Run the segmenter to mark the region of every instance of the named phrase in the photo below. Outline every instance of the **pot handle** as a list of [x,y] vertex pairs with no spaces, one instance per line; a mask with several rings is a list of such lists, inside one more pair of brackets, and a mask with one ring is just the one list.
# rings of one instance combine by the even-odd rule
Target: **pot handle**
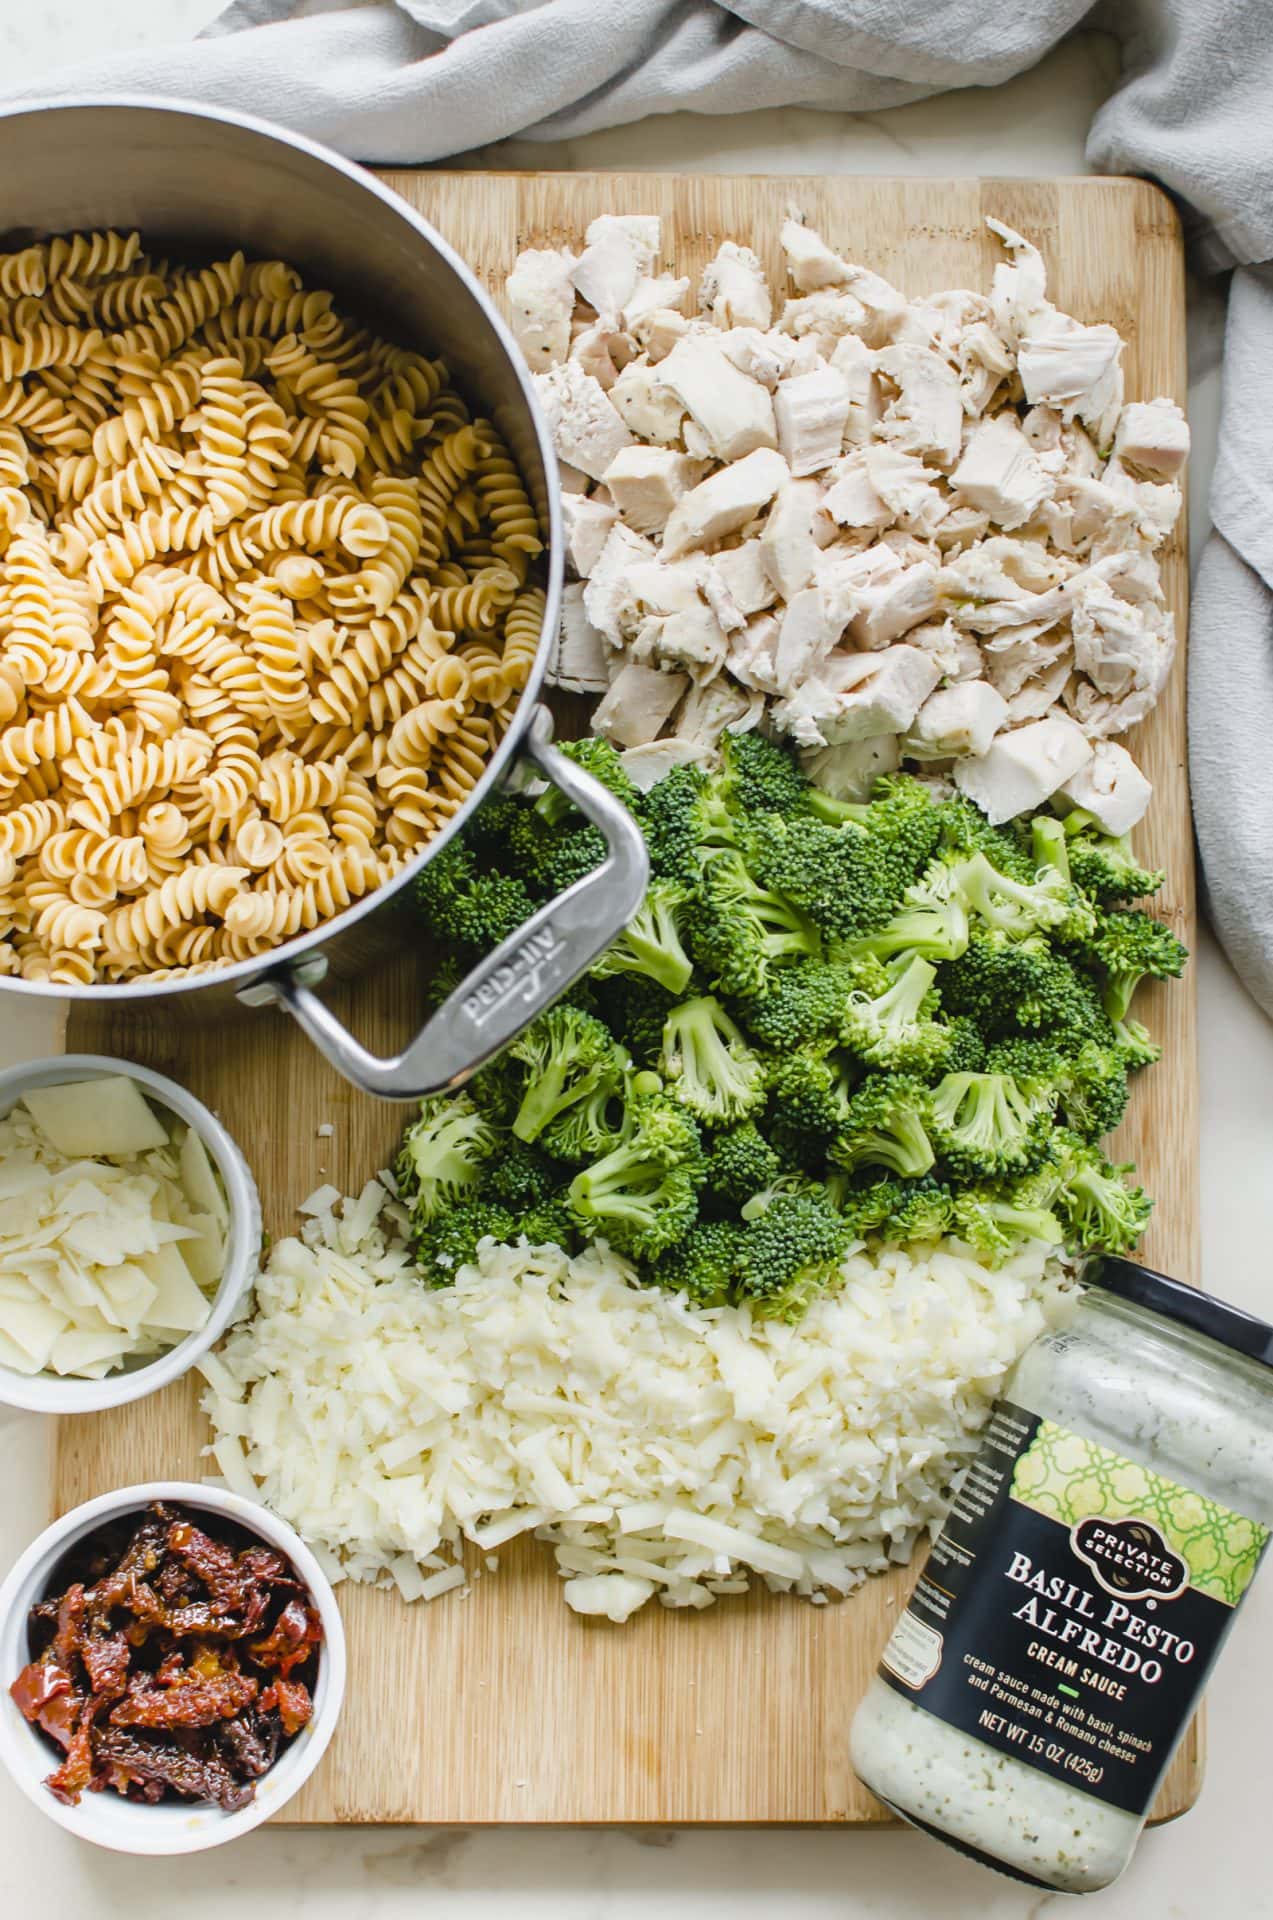
[[365,1050],[305,981],[306,961],[289,964],[255,982],[239,996],[254,1005],[273,1003],[285,1006],[326,1059],[356,1087],[389,1100],[412,1100],[461,1085],[594,963],[636,911],[648,881],[648,858],[642,832],[626,807],[608,789],[551,744],[551,718],[541,707],[532,720],[523,750],[527,759],[602,832],[608,847],[603,863],[544,906],[468,974],[398,1057],[384,1060]]

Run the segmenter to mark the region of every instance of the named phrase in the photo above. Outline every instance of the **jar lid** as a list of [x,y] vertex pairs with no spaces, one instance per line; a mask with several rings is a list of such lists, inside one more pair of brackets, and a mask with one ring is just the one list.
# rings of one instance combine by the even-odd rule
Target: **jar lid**
[[1085,1282],[1188,1327],[1232,1350],[1273,1369],[1273,1326],[1200,1290],[1122,1257],[1101,1255],[1088,1262],[1082,1276]]

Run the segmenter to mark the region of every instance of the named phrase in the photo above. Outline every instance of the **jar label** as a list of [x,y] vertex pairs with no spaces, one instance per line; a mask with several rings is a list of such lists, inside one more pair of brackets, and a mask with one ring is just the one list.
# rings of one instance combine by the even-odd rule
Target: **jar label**
[[1268,1528],[1011,1402],[1001,1400],[882,1660],[879,1675],[894,1690],[973,1738],[1132,1814],[1146,1812],[1269,1537]]

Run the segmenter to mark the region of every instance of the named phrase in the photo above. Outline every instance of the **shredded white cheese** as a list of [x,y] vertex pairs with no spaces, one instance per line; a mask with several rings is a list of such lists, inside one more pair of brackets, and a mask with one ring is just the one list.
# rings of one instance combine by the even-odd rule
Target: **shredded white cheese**
[[326,1193],[307,1202],[305,1238],[279,1242],[257,1284],[256,1310],[204,1364],[215,1461],[229,1485],[277,1510],[355,1579],[396,1584],[405,1597],[430,1598],[462,1583],[465,1541],[486,1553],[529,1531],[552,1545],[569,1605],[621,1621],[653,1596],[672,1606],[705,1607],[757,1574],[773,1589],[844,1593],[910,1551],[920,1530],[936,1523],[1006,1370],[1042,1328],[1063,1285],[1042,1248],[1023,1251],[992,1273],[962,1248],[850,1256],[843,1284],[794,1326],[753,1320],[744,1308],[695,1309],[683,1297],[638,1284],[630,1267],[600,1247],[571,1260],[557,1249],[486,1246],[446,1290],[428,1291],[415,1275],[393,1203],[370,1220],[371,1190],[337,1214]]

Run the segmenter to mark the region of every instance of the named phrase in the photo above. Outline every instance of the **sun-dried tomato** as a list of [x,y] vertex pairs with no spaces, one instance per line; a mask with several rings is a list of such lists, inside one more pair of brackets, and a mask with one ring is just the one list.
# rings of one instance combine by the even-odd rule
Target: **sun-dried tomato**
[[68,1555],[66,1588],[35,1603],[29,1617],[30,1661],[10,1687],[23,1715],[64,1752],[46,1785],[73,1805],[87,1786],[153,1804],[165,1798],[211,1799],[229,1810],[245,1804],[282,1747],[313,1715],[311,1687],[323,1631],[308,1593],[283,1556],[258,1542],[239,1544],[207,1532],[186,1514],[157,1504],[130,1527],[111,1522]]

